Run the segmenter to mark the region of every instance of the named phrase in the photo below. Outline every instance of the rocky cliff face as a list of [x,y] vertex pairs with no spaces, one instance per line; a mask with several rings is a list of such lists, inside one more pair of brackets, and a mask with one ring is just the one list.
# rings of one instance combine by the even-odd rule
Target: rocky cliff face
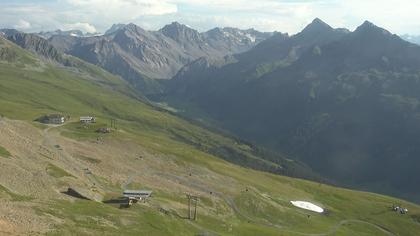
[[43,57],[43,58],[62,63],[64,60],[63,55],[45,39],[34,34],[29,34],[21,32],[11,29],[4,29],[0,31],[6,39],[13,42],[21,47],[26,49]]

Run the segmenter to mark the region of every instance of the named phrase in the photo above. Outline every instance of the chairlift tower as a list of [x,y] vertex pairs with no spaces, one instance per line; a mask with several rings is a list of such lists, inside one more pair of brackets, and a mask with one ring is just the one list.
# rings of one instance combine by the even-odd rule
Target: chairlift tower
[[111,128],[115,128],[113,129],[117,130],[117,120],[115,119],[110,118],[112,119],[110,119],[111,123]]
[[[188,219],[191,220],[197,220],[197,205],[200,197],[192,195],[188,193],[186,195],[188,199]],[[193,212],[192,211],[191,207],[192,203],[194,208]],[[193,213],[193,217],[192,214],[192,212]]]

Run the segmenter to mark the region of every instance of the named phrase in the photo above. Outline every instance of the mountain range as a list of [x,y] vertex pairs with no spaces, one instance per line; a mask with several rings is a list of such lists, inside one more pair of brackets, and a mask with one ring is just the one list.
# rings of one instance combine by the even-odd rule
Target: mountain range
[[202,33],[178,22],[174,22],[157,31],[147,31],[134,24],[123,24],[115,25],[102,36],[90,37],[75,37],[67,35],[54,35],[48,39],[53,46],[61,52],[72,55],[101,67],[112,73],[119,75],[137,87],[145,93],[149,90],[154,91],[159,90],[158,85],[154,79],[169,79],[174,76],[181,67],[199,58],[204,57],[212,59],[246,51],[265,39],[271,36],[271,33],[262,33],[251,29],[247,30],[241,30],[233,28],[218,28]]
[[323,175],[343,185],[399,196],[418,202],[420,192],[416,184],[420,179],[417,171],[420,164],[420,150],[417,142],[420,138],[420,96],[420,46],[405,41],[396,35],[367,21],[352,32],[344,29],[334,29],[319,19],[315,20],[299,33],[292,36],[277,34],[260,43],[249,51],[236,55],[228,62],[220,61],[216,63],[200,59],[187,65],[170,81],[166,82],[166,93],[159,98],[184,112],[184,115],[201,120],[210,121],[242,138],[285,153],[307,164]]

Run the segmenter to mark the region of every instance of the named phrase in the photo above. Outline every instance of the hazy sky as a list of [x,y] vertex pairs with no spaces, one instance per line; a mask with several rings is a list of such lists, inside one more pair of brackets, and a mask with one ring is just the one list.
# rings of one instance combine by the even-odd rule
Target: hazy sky
[[157,29],[170,22],[177,21],[202,31],[218,26],[229,26],[243,28],[253,28],[263,31],[276,31],[294,33],[298,32],[315,17],[319,17],[334,27],[345,27],[352,30],[366,19],[395,33],[402,34],[420,34],[420,1],[416,0],[0,0],[0,28],[15,28],[29,32],[45,30],[62,29],[79,29],[89,32],[103,32],[114,23],[127,23],[132,22],[148,29]]

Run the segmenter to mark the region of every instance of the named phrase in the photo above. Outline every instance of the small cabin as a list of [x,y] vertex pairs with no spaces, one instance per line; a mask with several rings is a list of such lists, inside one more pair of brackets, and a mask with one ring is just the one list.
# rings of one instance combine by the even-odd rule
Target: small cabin
[[59,114],[50,114],[39,118],[38,121],[45,124],[61,124],[65,123],[65,117],[63,115]]
[[152,191],[146,190],[126,190],[123,192],[123,196],[129,199],[129,200],[133,200],[138,201],[144,200],[152,196]]
[[96,122],[96,118],[92,116],[84,116],[80,117],[80,122],[83,123],[94,123]]
[[96,132],[100,133],[104,133],[105,134],[106,133],[110,133],[111,132],[111,128],[106,127],[102,127],[96,130]]

